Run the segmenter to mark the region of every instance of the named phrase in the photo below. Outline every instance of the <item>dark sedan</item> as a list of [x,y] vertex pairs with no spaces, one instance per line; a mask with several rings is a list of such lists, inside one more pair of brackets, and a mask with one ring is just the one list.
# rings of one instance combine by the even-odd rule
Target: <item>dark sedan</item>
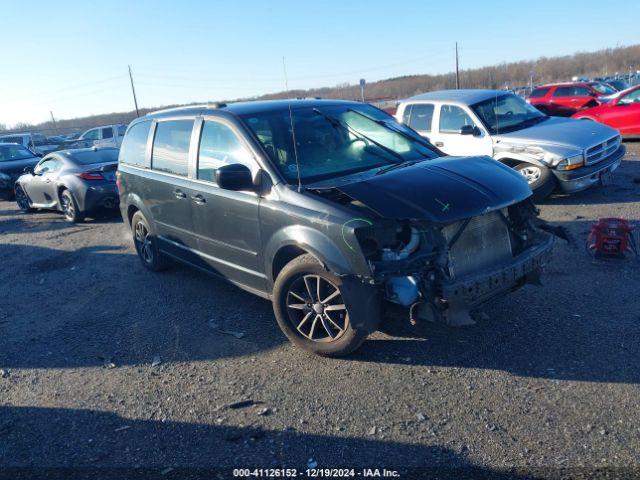
[[17,178],[24,172],[25,168],[32,168],[41,160],[38,156],[23,146],[15,144],[0,144],[0,197],[9,199],[13,198],[14,184]]
[[62,151],[49,154],[38,163],[33,170],[19,177],[15,186],[15,195],[18,206],[24,211],[38,208],[62,211],[69,222],[82,222],[86,214],[104,208],[110,209],[118,207],[118,194],[116,184],[116,175],[118,156],[118,148],[92,149]]

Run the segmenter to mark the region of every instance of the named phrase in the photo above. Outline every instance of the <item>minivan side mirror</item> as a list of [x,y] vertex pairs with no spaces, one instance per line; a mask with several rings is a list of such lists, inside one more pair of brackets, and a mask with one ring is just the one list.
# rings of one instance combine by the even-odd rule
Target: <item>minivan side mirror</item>
[[27,167],[24,167],[23,172],[26,174],[33,174],[33,167],[29,166],[25,166]]
[[251,171],[245,165],[239,164],[231,164],[217,168],[215,176],[217,185],[222,189],[238,191],[245,190],[253,190],[254,186]]
[[471,125],[465,125],[460,128],[459,134],[464,135],[469,135],[478,136],[482,135],[480,130],[477,126]]

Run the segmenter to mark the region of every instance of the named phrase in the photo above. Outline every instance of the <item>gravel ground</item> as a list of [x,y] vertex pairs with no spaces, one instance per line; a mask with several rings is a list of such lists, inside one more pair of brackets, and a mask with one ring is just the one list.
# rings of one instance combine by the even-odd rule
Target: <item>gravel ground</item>
[[[144,270],[134,253],[129,233],[118,217],[103,217],[72,226],[55,213],[21,214],[10,201],[0,204],[0,479],[33,475],[132,478],[137,474],[162,478],[231,477],[233,467],[290,467],[303,471],[307,466],[399,469],[405,478],[437,476],[518,478],[584,475],[640,473],[640,267],[630,259],[593,261],[582,248],[592,220],[612,215],[640,221],[640,162],[640,143],[627,143],[628,153],[611,186],[551,199],[541,206],[542,217],[568,229],[576,240],[573,246],[558,241],[553,262],[546,271],[544,288],[529,286],[485,307],[483,319],[473,326],[455,329],[428,324],[412,327],[402,318],[387,333],[375,333],[354,356],[339,361],[314,357],[292,348],[278,329],[269,303],[217,280],[179,266],[159,275]],[[244,333],[243,338],[221,333],[220,329]]]

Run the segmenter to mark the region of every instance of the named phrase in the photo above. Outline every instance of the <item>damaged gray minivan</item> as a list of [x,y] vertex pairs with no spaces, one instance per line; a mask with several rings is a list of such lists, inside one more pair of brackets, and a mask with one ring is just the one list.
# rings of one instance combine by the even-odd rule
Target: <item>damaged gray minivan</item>
[[340,356],[354,351],[378,326],[389,301],[406,307],[408,318],[458,324],[468,322],[470,310],[489,299],[529,283],[539,283],[539,275],[553,248],[552,227],[538,219],[525,178],[488,157],[447,158],[420,135],[369,104],[327,100],[293,100],[221,104],[165,110],[138,119],[129,126],[120,152],[118,178],[122,216],[132,229],[134,245],[144,266],[155,272],[166,267],[170,258],[224,278],[246,290],[272,300],[278,325],[294,344],[321,355]]

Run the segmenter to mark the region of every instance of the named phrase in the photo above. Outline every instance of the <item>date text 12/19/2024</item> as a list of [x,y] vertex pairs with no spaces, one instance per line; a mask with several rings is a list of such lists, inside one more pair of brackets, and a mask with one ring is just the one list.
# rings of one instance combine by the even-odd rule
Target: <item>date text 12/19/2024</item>
[[244,477],[251,478],[332,478],[400,478],[400,474],[396,470],[373,468],[351,469],[353,468],[310,468],[303,470],[299,470],[291,468],[256,468],[252,469],[246,468],[233,469],[233,476],[240,478]]

